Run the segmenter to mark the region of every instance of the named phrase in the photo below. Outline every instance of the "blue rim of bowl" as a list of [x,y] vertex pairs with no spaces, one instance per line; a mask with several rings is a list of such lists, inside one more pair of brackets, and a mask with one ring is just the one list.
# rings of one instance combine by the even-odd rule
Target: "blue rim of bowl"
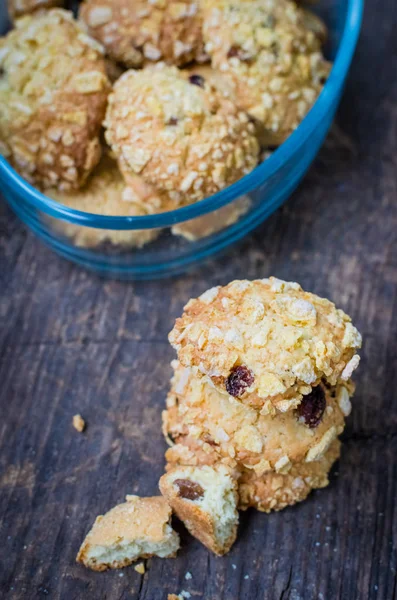
[[32,206],[52,217],[59,218],[75,224],[96,228],[119,230],[149,229],[167,227],[207,214],[232,202],[242,195],[249,194],[260,184],[270,179],[282,165],[286,164],[310,136],[317,125],[326,115],[341,91],[352,60],[359,35],[363,12],[364,0],[349,0],[344,29],[338,52],[329,77],[315,104],[297,128],[281,146],[267,159],[248,174],[224,190],[194,204],[171,211],[150,215],[134,217],[122,216],[106,216],[74,210],[51,199],[40,192],[21,177],[11,166],[4,157],[0,156],[0,177],[7,186],[11,186],[13,192],[17,192],[24,195],[24,200]]

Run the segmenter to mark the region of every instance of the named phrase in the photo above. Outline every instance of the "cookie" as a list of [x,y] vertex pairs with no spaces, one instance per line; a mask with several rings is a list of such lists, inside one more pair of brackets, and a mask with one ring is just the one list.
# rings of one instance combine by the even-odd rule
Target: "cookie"
[[97,518],[92,528],[86,537],[75,560],[96,571],[103,571],[110,568],[121,568],[129,565],[138,559],[156,556],[163,558],[174,557],[179,547],[179,536],[170,526],[171,510],[163,496],[141,498],[137,496],[127,496],[127,502],[116,506],[104,515]]
[[307,12],[300,9],[295,3],[288,0],[220,0],[203,0],[203,34],[206,50],[211,57],[212,67],[222,72],[232,90],[239,107],[261,123],[264,129],[262,136],[269,146],[279,145],[291,134],[315,102],[328,76],[331,66],[323,57],[321,47],[324,32],[318,19],[308,17]]
[[192,368],[195,377],[203,377],[221,393],[227,393],[248,405],[261,408],[264,414],[277,410],[283,412],[297,408],[304,396],[310,394],[322,381],[326,385],[334,386],[348,380],[360,361],[356,352],[361,346],[361,336],[351,322],[350,317],[328,300],[306,292],[296,282],[286,282],[272,277],[268,279],[252,281],[235,281],[224,287],[216,287],[207,291],[198,298],[189,301],[181,318],[177,319],[169,338],[183,366]]
[[65,1],[61,0],[8,0],[8,12],[11,20],[13,21],[16,19],[39,10],[46,9],[63,6]]
[[179,467],[170,471],[161,477],[159,484],[161,492],[176,514],[185,525],[191,534],[199,540],[210,550],[218,555],[223,555],[229,551],[236,538],[238,523],[237,501],[238,502],[236,481],[228,470],[222,466],[214,468],[207,466],[197,468],[193,467]]
[[251,507],[264,512],[277,511],[304,500],[312,490],[326,487],[329,483],[328,475],[331,468],[340,455],[340,440],[335,440],[327,452],[317,461],[308,463],[304,462],[293,465],[290,471],[284,474],[272,472],[259,476],[252,470],[245,470],[239,480],[239,509],[245,510]]
[[[83,188],[74,192],[62,192],[55,189],[47,190],[47,196],[73,209],[85,212],[108,216],[144,216],[148,214],[145,207],[131,199],[129,191],[115,161],[109,157],[104,156]],[[81,247],[94,248],[108,241],[115,246],[134,247],[140,248],[149,242],[157,238],[161,231],[160,229],[133,230],[122,230],[100,229],[82,226],[57,219],[51,219],[52,226],[58,231],[72,240],[75,245]]]
[[[202,378],[193,378],[191,369],[182,367],[176,360],[173,365],[175,370],[170,393],[167,398],[167,409],[163,414],[163,429],[167,440],[172,443],[181,444],[197,453],[200,447],[202,453],[212,454],[214,461],[230,459],[229,466],[240,469],[250,468],[258,475],[271,471],[286,473],[294,463],[318,461],[327,451],[331,444],[344,429],[344,419],[350,411],[350,402],[351,384],[328,387],[321,383],[305,396],[297,409],[283,413],[274,410],[271,414],[263,414],[260,410],[246,405],[226,392],[221,393],[212,385]],[[167,453],[168,460],[173,456]]]
[[0,67],[2,74],[0,89],[0,151],[26,180],[42,188],[55,187],[64,190],[76,189],[82,186],[101,157],[99,134],[106,107],[109,83],[105,73],[105,65],[100,45],[86,35],[69,12],[59,9],[54,9],[44,13],[19,19],[14,30],[0,40]]
[[202,37],[202,25],[198,2],[194,0],[177,1],[173,0],[107,0],[85,0],[80,7],[80,17],[86,25],[90,34],[103,44],[109,57],[131,68],[141,67],[143,64],[161,61],[180,66],[193,60],[205,60]]
[[128,71],[119,78],[110,97],[105,122],[107,143],[111,146],[128,185],[139,198],[156,210],[172,209],[201,200],[233,183],[248,173],[257,165],[259,150],[253,127],[244,113],[238,111],[232,103],[226,100],[212,88],[202,87],[198,81],[187,81],[178,69],[161,65],[138,71]]
[[248,196],[241,196],[240,198],[225,206],[200,217],[174,225],[171,230],[174,235],[182,236],[189,241],[192,242],[208,237],[236,223],[243,215],[247,213],[252,202]]

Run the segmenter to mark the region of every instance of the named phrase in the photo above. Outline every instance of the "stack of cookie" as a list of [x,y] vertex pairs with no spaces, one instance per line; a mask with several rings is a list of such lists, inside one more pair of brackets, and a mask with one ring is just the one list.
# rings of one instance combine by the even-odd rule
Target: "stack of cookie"
[[[189,301],[170,335],[170,342],[178,352],[178,360],[173,362],[174,373],[163,419],[165,436],[171,447],[166,453],[167,471],[159,486],[177,513],[181,498],[188,504],[195,500],[200,504],[200,497],[189,498],[189,490],[194,489],[202,469],[212,469],[215,478],[220,468],[225,469],[236,482],[236,506],[244,510],[251,506],[263,511],[278,510],[305,499],[310,490],[327,486],[330,468],[340,454],[339,436],[351,409],[350,398],[354,389],[350,377],[360,361],[356,351],[361,345],[361,336],[347,315],[330,301],[304,291],[297,283],[271,279],[251,281],[235,281],[224,287],[212,288],[197,299]],[[190,519],[189,527],[200,539],[200,528]],[[182,487],[174,486],[176,472],[179,483],[183,479]],[[230,536],[222,551],[227,551],[231,544]],[[188,469],[188,476],[179,475],[181,470]]]
[[183,316],[177,320],[169,339],[179,355],[173,363],[174,374],[163,417],[164,434],[168,443],[166,474],[161,477],[159,485],[163,497],[143,498],[128,496],[127,501],[98,518],[82,544],[77,560],[96,570],[121,567],[148,556],[173,557],[179,547],[179,538],[170,525],[171,510],[183,521],[189,531],[209,549],[219,555],[227,553],[236,539],[239,518],[238,509],[244,510],[251,506],[263,511],[279,510],[305,499],[311,490],[328,485],[328,473],[341,452],[339,437],[351,408],[350,398],[354,389],[350,377],[360,361],[356,351],[361,345],[361,336],[347,315],[330,301],[303,291],[299,284],[272,278],[253,281],[235,281],[224,287],[212,288],[186,305]]

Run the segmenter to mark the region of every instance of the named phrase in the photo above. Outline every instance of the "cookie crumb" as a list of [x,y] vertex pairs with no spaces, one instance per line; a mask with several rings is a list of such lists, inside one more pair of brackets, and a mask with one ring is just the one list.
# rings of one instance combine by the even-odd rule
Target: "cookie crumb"
[[192,578],[192,574],[188,571],[187,573],[186,571],[185,578],[187,580],[191,580]]
[[173,594],[168,594],[167,599],[168,600],[183,600],[183,597],[180,595]]
[[73,416],[73,427],[80,433],[81,433],[85,430],[86,424],[84,419],[82,418],[80,414],[77,414]]
[[135,571],[142,575],[145,573],[145,567],[144,563],[138,563],[134,568]]

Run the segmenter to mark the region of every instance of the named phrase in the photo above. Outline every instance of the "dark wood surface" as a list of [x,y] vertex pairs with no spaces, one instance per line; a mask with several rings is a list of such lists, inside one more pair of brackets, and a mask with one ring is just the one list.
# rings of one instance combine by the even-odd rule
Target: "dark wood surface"
[[[288,203],[237,248],[194,273],[169,281],[127,284],[104,281],[56,257],[24,229],[5,206],[1,205],[0,236],[0,407],[0,597],[10,599],[165,600],[168,593],[190,592],[193,599],[218,600],[390,600],[396,597],[397,535],[397,309],[397,234],[397,3],[393,0],[381,2],[368,1],[361,40],[335,128],[303,184]],[[160,432],[160,415],[167,389],[173,355],[166,336],[186,300],[213,285],[235,279],[273,275],[300,281],[304,287],[333,299],[351,314],[365,337],[353,413],[345,430],[343,454],[327,489],[313,493],[306,502],[277,514],[267,515],[252,512],[242,515],[239,539],[229,555],[217,559],[182,531],[183,547],[176,560],[149,559],[144,577],[132,569],[96,574],[74,563],[76,552],[94,517],[122,501],[126,493],[157,494],[157,481],[162,472],[165,445]],[[79,434],[70,426],[73,414],[81,413],[89,423],[85,434]],[[185,580],[186,571],[191,571],[193,579]]]

